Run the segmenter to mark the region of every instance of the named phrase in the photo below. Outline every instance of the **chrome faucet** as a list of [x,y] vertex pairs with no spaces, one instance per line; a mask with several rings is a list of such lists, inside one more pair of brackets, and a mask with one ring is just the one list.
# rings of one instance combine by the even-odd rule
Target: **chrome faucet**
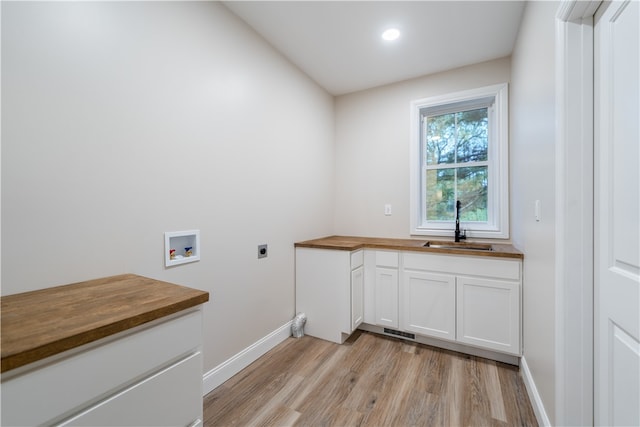
[[460,229],[460,222],[459,217],[460,219],[461,202],[458,200],[456,203],[456,216],[455,225],[456,223],[455,230],[455,242],[459,242],[466,239],[466,233],[464,230],[461,234]]

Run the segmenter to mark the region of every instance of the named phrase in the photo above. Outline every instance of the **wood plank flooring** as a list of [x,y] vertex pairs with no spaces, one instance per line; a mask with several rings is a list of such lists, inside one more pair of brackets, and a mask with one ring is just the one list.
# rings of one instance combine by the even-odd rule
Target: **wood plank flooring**
[[357,330],[345,344],[339,345],[308,336],[288,339],[204,397],[204,426],[426,426],[538,426],[517,367],[402,340]]

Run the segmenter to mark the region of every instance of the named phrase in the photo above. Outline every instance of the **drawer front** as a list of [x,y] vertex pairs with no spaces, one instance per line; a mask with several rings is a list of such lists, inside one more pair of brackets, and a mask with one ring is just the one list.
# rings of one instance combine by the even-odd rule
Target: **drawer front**
[[399,264],[399,253],[394,251],[376,251],[376,266],[385,267],[398,268]]
[[59,426],[190,426],[201,420],[202,414],[202,363],[201,352],[192,355],[109,398],[93,406],[74,417],[64,422]]
[[96,398],[115,392],[134,379],[148,375],[188,354],[197,350],[201,344],[202,328],[201,310],[197,310],[152,326],[135,328],[130,334],[118,335],[117,339],[108,339],[96,346],[92,346],[81,352],[74,352],[69,356],[2,382],[2,425],[38,425],[58,420],[80,410],[84,407],[95,402]]
[[357,250],[359,251],[352,252],[351,255],[351,269],[354,270],[364,264],[364,251],[362,250]]
[[429,271],[446,273],[458,275],[470,275],[519,281],[521,277],[521,261],[517,260],[512,260],[496,259],[489,257],[463,256],[451,255],[438,255],[410,252],[403,252],[403,264],[405,269]]

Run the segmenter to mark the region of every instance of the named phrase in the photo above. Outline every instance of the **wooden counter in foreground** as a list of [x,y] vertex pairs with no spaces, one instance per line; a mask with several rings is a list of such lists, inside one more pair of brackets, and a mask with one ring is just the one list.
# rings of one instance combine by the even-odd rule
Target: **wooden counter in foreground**
[[46,358],[204,303],[210,299],[207,292],[131,274],[127,274],[1,297],[1,373]]
[[436,239],[402,239],[363,237],[342,236],[331,236],[322,238],[295,243],[295,247],[301,247],[352,251],[365,248],[372,249],[382,249],[402,251],[413,251],[460,255],[488,257],[510,258],[523,259],[525,255],[509,244],[492,244],[492,251],[478,251],[465,249],[441,248],[432,248],[423,246],[427,241],[432,240],[442,241],[447,239],[438,238]]

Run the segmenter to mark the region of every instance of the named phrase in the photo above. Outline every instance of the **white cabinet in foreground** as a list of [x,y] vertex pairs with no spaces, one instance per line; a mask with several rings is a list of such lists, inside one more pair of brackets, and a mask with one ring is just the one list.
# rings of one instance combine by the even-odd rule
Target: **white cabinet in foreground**
[[2,425],[12,426],[23,425],[85,426],[156,426],[197,425],[203,420],[202,395],[202,309],[196,308],[159,319],[101,340],[8,372],[2,379]]

